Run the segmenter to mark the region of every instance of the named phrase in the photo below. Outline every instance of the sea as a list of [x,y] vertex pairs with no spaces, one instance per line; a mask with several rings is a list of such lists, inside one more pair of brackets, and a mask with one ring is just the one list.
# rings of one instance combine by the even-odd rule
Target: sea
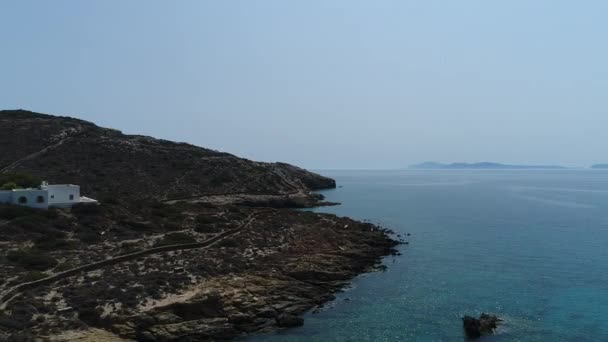
[[359,276],[321,312],[305,314],[305,326],[251,337],[248,341],[465,341],[461,319],[463,315],[496,314],[504,320],[495,335],[484,337],[479,341],[608,341],[608,171],[594,170],[401,170],[383,171],[334,170],[319,172],[337,180],[338,188],[321,192],[331,202],[341,202],[339,206],[317,208],[312,210],[370,221],[391,229],[410,243],[399,247],[400,256],[389,256],[382,260],[388,269]]

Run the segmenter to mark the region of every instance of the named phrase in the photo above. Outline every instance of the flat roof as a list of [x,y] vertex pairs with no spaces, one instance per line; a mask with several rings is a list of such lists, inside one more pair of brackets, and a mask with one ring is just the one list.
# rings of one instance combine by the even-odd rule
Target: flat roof
[[75,187],[79,187],[79,185],[69,184],[49,184],[47,185],[41,185],[40,187],[34,188],[23,188],[8,190],[0,190],[0,192],[10,192],[29,191],[45,191],[50,186],[60,186]]

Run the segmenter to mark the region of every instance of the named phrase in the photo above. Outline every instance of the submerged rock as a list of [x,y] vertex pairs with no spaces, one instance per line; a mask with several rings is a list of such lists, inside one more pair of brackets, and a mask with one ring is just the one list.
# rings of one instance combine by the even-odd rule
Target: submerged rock
[[498,325],[502,320],[495,315],[490,315],[483,312],[478,319],[470,316],[463,316],[463,326],[465,330],[467,337],[473,339],[478,338],[485,335],[493,334]]
[[277,326],[282,327],[288,328],[289,327],[293,327],[302,326],[304,323],[304,319],[295,315],[289,314],[283,314],[276,318],[276,320]]

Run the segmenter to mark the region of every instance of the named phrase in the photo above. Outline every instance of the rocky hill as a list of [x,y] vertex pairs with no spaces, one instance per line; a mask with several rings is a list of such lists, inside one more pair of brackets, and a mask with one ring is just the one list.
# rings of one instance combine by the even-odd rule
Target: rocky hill
[[315,205],[317,198],[310,190],[336,186],[333,180],[284,163],[259,163],[204,148],[141,136],[127,135],[80,120],[21,111],[0,111],[0,176],[16,179],[14,173],[27,173],[33,177],[18,178],[21,185],[36,179],[81,184],[84,194],[101,199],[101,205],[77,205],[70,209],[35,210],[31,208],[0,204],[0,341],[75,341],[211,341],[233,339],[249,334],[300,325],[304,322],[299,315],[310,310],[323,310],[326,302],[356,275],[378,268],[382,256],[399,253],[393,248],[398,244],[384,228],[347,218],[282,208],[289,206]]
[[0,172],[21,172],[31,174],[55,183],[71,183],[81,185],[84,194],[102,198],[107,195],[117,195],[121,198],[146,197],[161,199],[170,199],[219,194],[281,195],[307,192],[311,190],[335,187],[335,181],[288,164],[255,162],[229,154],[199,147],[185,143],[178,143],[145,136],[123,134],[117,130],[99,127],[92,123],[72,118],[47,115],[21,110],[6,110],[0,112]]

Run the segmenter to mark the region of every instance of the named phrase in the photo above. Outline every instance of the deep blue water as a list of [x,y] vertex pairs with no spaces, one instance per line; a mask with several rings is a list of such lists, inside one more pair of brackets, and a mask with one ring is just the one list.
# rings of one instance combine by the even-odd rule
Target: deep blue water
[[464,341],[460,317],[464,314],[495,313],[507,320],[497,334],[481,341],[608,341],[608,172],[587,170],[547,171],[439,170],[434,171],[325,171],[321,173],[336,179],[341,188],[322,192],[330,201],[342,202],[341,206],[321,208],[317,210],[379,223],[400,233],[411,233],[410,244],[401,247],[402,256],[385,258],[388,271],[367,274],[355,279],[350,289],[340,294],[330,308],[318,314],[306,314],[304,327],[249,338],[253,341]]

